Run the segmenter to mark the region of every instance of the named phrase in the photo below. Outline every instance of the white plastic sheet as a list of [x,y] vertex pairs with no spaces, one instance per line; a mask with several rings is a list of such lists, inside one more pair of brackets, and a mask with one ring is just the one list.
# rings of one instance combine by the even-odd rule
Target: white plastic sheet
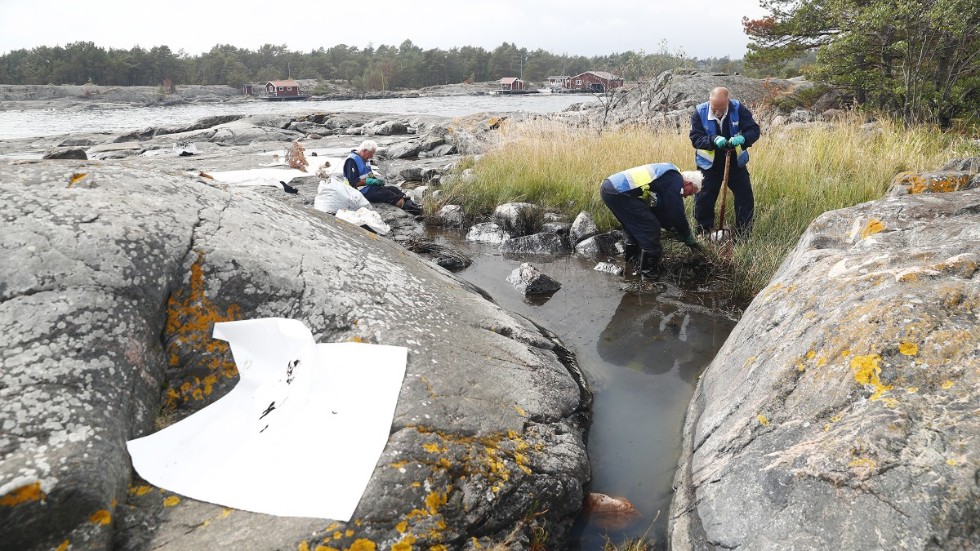
[[350,210],[342,209],[336,212],[336,218],[358,226],[366,225],[375,232],[381,235],[387,235],[390,231],[390,226],[384,222],[379,213],[367,207],[363,207],[356,210]]
[[228,341],[242,378],[228,395],[189,417],[154,434],[127,443],[136,471],[148,482],[184,496],[229,507],[280,516],[309,517],[348,521],[352,516],[387,441],[406,366],[407,348],[356,343],[316,344],[308,328],[298,320],[271,318],[215,324],[214,337]]

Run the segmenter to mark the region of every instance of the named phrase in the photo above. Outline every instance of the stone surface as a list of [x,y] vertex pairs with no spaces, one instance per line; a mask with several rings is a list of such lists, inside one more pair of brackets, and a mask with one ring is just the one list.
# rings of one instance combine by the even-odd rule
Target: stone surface
[[543,218],[540,207],[531,203],[521,202],[514,202],[498,205],[494,212],[494,221],[502,228],[513,236],[522,236],[529,235],[539,229]]
[[561,289],[561,284],[552,278],[544,274],[537,268],[529,263],[523,263],[507,277],[507,281],[513,285],[520,292],[526,296],[541,295],[551,294]]
[[496,244],[502,243],[509,239],[508,234],[495,223],[490,222],[472,225],[465,237],[466,241]]
[[594,236],[599,233],[599,229],[591,215],[588,212],[582,211],[576,217],[572,223],[569,232],[570,241],[572,245],[576,245],[583,240]]
[[569,237],[572,226],[572,224],[567,222],[556,222],[545,222],[542,226],[541,231],[555,233],[563,237]]
[[[978,171],[960,170],[942,170],[925,172],[903,172],[895,177],[888,191],[888,196],[899,196],[908,194],[929,193],[942,193],[967,189],[976,187],[974,176]],[[964,163],[966,168],[970,168],[970,163]]]
[[[209,179],[142,169],[134,165],[65,161],[0,166],[0,257],[0,332],[5,340],[0,355],[0,548],[53,549],[65,543],[75,549],[182,550],[225,547],[248,550],[315,548],[324,543],[337,548],[384,549],[414,540],[416,547],[480,545],[491,548],[515,531],[527,542],[535,529],[547,535],[546,546],[559,549],[580,507],[590,472],[583,437],[592,398],[571,355],[549,334],[485,301],[475,290],[394,243],[324,215],[267,197],[250,189],[214,187]],[[194,501],[145,485],[133,476],[124,443],[214,402],[236,383],[237,371],[226,345],[209,337],[212,322],[270,316],[295,317],[308,325],[319,342],[361,341],[406,346],[411,352],[390,440],[351,523],[265,516]]]
[[446,227],[459,227],[463,225],[465,216],[462,206],[458,205],[444,205],[435,215],[435,222],[439,225]]
[[611,263],[607,262],[599,262],[594,268],[595,271],[612,274],[612,275],[619,276],[623,275],[624,271],[623,267],[616,264]]
[[980,238],[980,189],[953,193],[906,195],[826,213],[814,221],[768,285],[754,300],[698,384],[685,421],[681,461],[676,475],[670,534],[672,549],[975,549],[980,547],[980,516],[977,467],[980,462]]
[[566,242],[558,235],[554,233],[539,233],[526,236],[513,238],[509,239],[502,244],[501,250],[506,253],[517,254],[546,255],[556,255],[566,253],[569,249]]
[[44,154],[43,159],[52,160],[87,160],[88,158],[85,150],[76,148],[69,148],[67,149],[55,150]]
[[578,243],[575,247],[575,253],[594,259],[603,256],[612,256],[622,252],[622,234],[618,231],[613,231],[588,238]]

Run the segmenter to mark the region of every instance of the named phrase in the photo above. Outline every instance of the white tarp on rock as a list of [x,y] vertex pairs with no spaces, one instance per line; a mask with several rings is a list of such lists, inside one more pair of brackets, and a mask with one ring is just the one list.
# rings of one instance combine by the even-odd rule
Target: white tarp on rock
[[309,517],[348,521],[352,516],[389,437],[391,423],[406,368],[407,348],[356,343],[316,344],[309,329],[299,320],[271,318],[215,324],[214,337],[228,341],[242,379],[228,395],[189,417],[154,434],[127,442],[135,469],[147,482],[188,497],[239,509],[282,516]]

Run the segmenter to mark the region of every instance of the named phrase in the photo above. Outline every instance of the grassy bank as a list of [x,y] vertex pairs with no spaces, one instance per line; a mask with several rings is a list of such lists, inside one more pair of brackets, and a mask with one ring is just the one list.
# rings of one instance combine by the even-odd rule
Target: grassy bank
[[[756,223],[752,238],[736,246],[726,268],[736,300],[745,301],[761,290],[810,222],[821,213],[881,197],[894,175],[900,171],[936,169],[952,158],[980,154],[968,141],[930,127],[907,128],[890,121],[880,122],[874,131],[862,130],[860,119],[856,116],[830,126],[817,125],[789,130],[767,131],[751,150],[750,168],[756,200]],[[619,227],[598,196],[598,185],[605,177],[623,169],[652,162],[671,161],[683,170],[693,169],[693,152],[685,130],[679,131],[630,128],[598,134],[593,130],[572,128],[556,123],[533,123],[500,129],[500,142],[474,166],[475,181],[450,185],[440,202],[462,204],[469,214],[489,215],[498,204],[510,201],[527,201],[573,216],[582,209],[591,213],[602,229]],[[730,224],[733,211],[730,192],[726,224]]]

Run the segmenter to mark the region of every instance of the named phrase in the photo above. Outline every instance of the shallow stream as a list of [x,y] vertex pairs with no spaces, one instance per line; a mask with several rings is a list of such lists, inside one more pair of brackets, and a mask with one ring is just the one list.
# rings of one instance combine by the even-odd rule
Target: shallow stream
[[[671,486],[680,451],[682,421],[699,374],[709,364],[736,323],[723,312],[722,294],[715,289],[681,288],[667,282],[641,286],[632,276],[615,276],[593,270],[596,262],[580,257],[511,257],[500,254],[495,247],[464,242],[458,233],[439,236],[473,255],[473,265],[456,275],[485,290],[502,308],[521,314],[558,335],[586,373],[595,393],[594,414],[588,445],[592,466],[592,491],[628,498],[640,512],[640,517],[625,525],[582,516],[577,523],[574,534],[582,549],[601,549],[606,539],[614,543],[643,536],[654,542],[657,549],[665,549],[668,511],[672,493]],[[547,300],[526,300],[505,278],[525,260],[563,284],[561,289]]]

